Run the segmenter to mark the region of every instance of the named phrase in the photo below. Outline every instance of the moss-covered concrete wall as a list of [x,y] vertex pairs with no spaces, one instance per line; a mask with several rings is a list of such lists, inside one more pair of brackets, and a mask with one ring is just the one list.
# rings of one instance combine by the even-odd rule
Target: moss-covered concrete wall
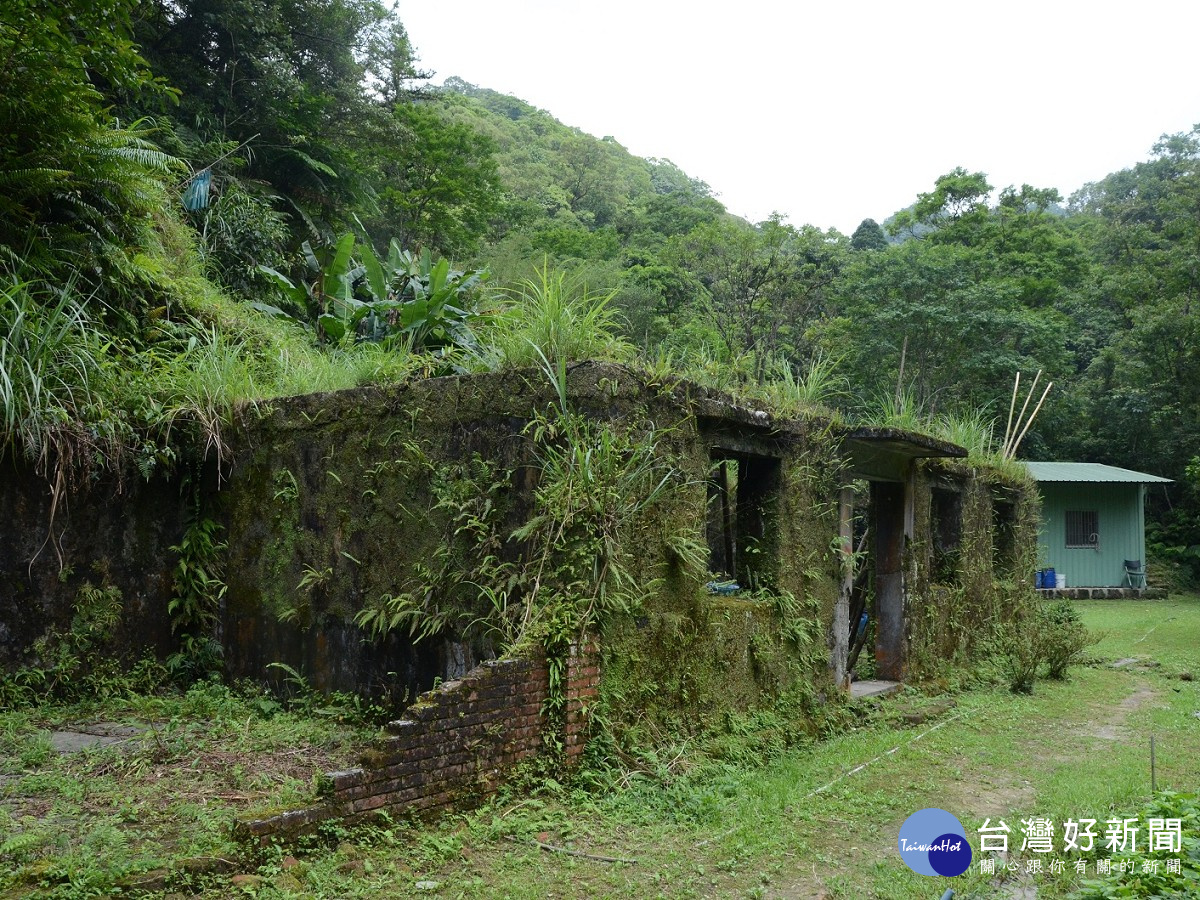
[[[246,424],[233,472],[211,505],[229,534],[224,642],[229,673],[257,676],[272,662],[285,662],[320,688],[390,693],[399,706],[438,677],[452,677],[495,649],[485,640],[466,646],[436,640],[414,645],[400,626],[383,642],[366,641],[353,619],[364,607],[429,579],[428,570],[442,564],[463,512],[493,517],[499,533],[508,533],[528,515],[537,466],[527,426],[535,413],[551,410],[557,396],[540,372],[425,380],[402,386],[299,398],[278,405],[264,418]],[[680,384],[654,385],[618,366],[586,364],[568,372],[568,397],[574,409],[634,433],[654,433],[660,452],[681,474],[682,487],[643,518],[629,537],[632,573],[649,591],[640,609],[605,620],[602,637],[606,697],[630,716],[699,724],[724,710],[745,708],[798,682],[824,678],[826,651],[822,622],[829,622],[836,593],[837,565],[830,552],[830,532],[836,533],[836,444],[816,426],[777,423],[702,389]],[[761,567],[765,590],[753,599],[711,597],[703,586],[707,576],[680,563],[680,542],[704,547],[710,454],[721,447],[778,461],[779,479],[771,499]],[[516,558],[518,546],[496,546],[498,556]]]
[[[317,688],[368,693],[400,707],[440,679],[454,678],[495,652],[503,637],[481,627],[480,560],[499,571],[527,560],[529,549],[510,535],[531,516],[540,463],[529,425],[540,413],[552,417],[560,396],[540,371],[432,379],[279,401],[245,416],[228,438],[236,453],[219,480],[209,470],[199,496],[199,515],[222,525],[225,593],[217,630],[228,676],[285,679],[289,667]],[[822,420],[782,419],[691,384],[657,383],[620,366],[585,362],[566,371],[566,393],[574,411],[633,436],[653,434],[658,456],[675,470],[676,489],[622,531],[627,568],[644,595],[638,605],[611,611],[600,620],[601,694],[608,718],[633,729],[688,731],[786,695],[814,706],[835,695],[830,669],[835,613],[842,577],[837,498],[853,476],[846,460],[845,430]],[[44,532],[48,501],[29,477],[0,491],[0,509],[19,529],[0,555],[0,667],[24,664],[30,642],[49,627],[69,627],[75,590],[92,569],[120,588],[127,609],[114,651],[165,653],[173,647],[169,614],[175,553],[196,494],[180,480],[132,484],[118,498],[95,492],[74,497],[60,516],[69,574],[60,582],[49,550],[28,568]],[[1026,484],[957,463],[925,464],[912,470],[913,526],[905,554],[909,667],[916,676],[934,673],[965,658],[980,624],[1021,610],[1036,551],[1036,495]],[[737,459],[757,492],[754,527],[738,575],[747,589],[732,597],[707,591],[708,523],[714,459]],[[433,589],[423,618],[397,621],[384,639],[373,640],[355,621],[363,610],[386,608],[383,598]],[[948,489],[961,499],[961,541],[950,556],[934,547],[932,496]],[[872,449],[872,467],[886,475],[911,465]]]
[[[842,464],[827,424],[768,421],[762,411],[746,410],[706,396],[691,398],[686,417],[677,423],[673,452],[692,480],[691,489],[652,531],[660,537],[641,548],[644,578],[662,581],[639,614],[612,618],[605,626],[600,644],[604,656],[602,694],[612,717],[627,725],[678,733],[709,728],[729,712],[747,710],[797,691],[809,698],[831,693],[826,636],[837,594],[839,571],[832,540],[838,529],[836,499]],[[715,452],[762,460],[777,470],[766,506],[764,534],[754,561],[760,586],[729,597],[710,594],[704,577],[692,577],[672,564],[670,549],[662,538],[682,534],[704,544],[707,506],[706,486]]]
[[167,608],[175,558],[169,548],[179,541],[189,502],[179,478],[150,480],[102,478],[55,493],[45,479],[37,475],[25,461],[0,457],[0,597],[0,672],[47,665],[34,646],[40,638],[70,632],[79,599],[90,588],[118,592],[123,613],[108,637],[95,643],[98,651],[128,663],[146,652],[161,656],[171,651],[173,643]]
[[[910,670],[914,677],[934,677],[978,659],[978,647],[987,641],[991,625],[1023,618],[1034,601],[1033,580],[1036,564],[1036,544],[1040,502],[1033,482],[1017,473],[970,466],[960,461],[941,460],[920,465],[914,475],[914,537],[908,549]],[[960,517],[948,547],[939,546],[938,530],[948,509]]]

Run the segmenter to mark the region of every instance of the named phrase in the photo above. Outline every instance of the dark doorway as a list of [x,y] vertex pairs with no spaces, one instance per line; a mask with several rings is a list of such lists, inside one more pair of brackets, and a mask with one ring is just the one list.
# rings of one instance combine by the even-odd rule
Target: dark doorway
[[742,588],[755,588],[774,585],[779,561],[774,524],[780,476],[779,459],[714,449],[711,454],[712,468],[708,484],[708,509],[707,534],[710,556],[709,569],[719,577],[735,580]]
[[903,679],[906,667],[905,598],[903,567],[906,491],[904,483],[871,482],[871,501],[874,536],[875,576],[876,673],[878,678],[899,681]]

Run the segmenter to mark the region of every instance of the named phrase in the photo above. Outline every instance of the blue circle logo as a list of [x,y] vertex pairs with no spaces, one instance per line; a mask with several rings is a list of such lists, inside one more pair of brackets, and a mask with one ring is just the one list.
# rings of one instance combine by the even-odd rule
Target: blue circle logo
[[920,875],[952,877],[963,874],[970,866],[972,859],[972,851],[963,826],[955,816],[939,808],[927,808],[915,812],[906,819],[899,832],[898,849],[904,862],[913,871]]

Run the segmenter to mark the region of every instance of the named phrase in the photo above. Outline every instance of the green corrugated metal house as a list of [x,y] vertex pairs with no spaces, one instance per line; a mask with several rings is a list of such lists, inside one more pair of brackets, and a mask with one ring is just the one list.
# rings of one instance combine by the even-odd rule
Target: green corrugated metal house
[[1029,471],[1037,483],[1043,503],[1039,548],[1042,566],[1053,568],[1057,574],[1065,575],[1066,587],[1120,587],[1126,584],[1125,560],[1145,561],[1144,505],[1147,485],[1171,482],[1165,478],[1107,465],[1063,462],[1027,462]]

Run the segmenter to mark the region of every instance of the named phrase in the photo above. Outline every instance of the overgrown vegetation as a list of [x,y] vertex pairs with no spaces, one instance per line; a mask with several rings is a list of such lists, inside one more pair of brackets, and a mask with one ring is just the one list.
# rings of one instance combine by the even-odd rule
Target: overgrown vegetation
[[514,471],[501,471],[477,456],[459,463],[434,464],[414,445],[407,451],[431,482],[434,512],[445,528],[428,558],[412,561],[404,584],[357,613],[356,622],[378,639],[399,628],[416,640],[450,637],[486,647],[501,657],[539,648],[549,661],[551,684],[547,737],[557,733],[552,721],[565,705],[564,666],[571,648],[587,640],[613,618],[641,615],[643,602],[660,584],[644,577],[635,560],[647,546],[664,546],[697,587],[703,579],[707,560],[690,536],[690,523],[676,521],[666,533],[655,532],[656,513],[674,503],[679,493],[690,486],[685,475],[664,458],[658,445],[665,437],[651,425],[592,419],[574,410],[568,393],[567,356],[559,354],[554,362],[538,351],[544,377],[549,379],[557,400],[547,412],[536,414],[523,431],[529,463],[522,477],[533,482],[528,512],[516,525],[508,514]]
[[[1080,890],[1071,895],[1073,900],[1114,900],[1118,898],[1192,896],[1200,894],[1200,801],[1194,792],[1161,791],[1132,814],[1120,818],[1149,823],[1152,819],[1179,821],[1181,837],[1181,850],[1175,851],[1161,847],[1151,847],[1141,852],[1119,851],[1110,857],[1110,874],[1105,877],[1087,881]],[[1178,872],[1168,867],[1169,860],[1178,863]]]
[[49,702],[44,691],[29,707],[0,711],[0,771],[5,783],[0,810],[0,891],[22,896],[70,897],[115,895],[135,890],[199,887],[214,874],[258,864],[233,838],[229,819],[234,812],[304,801],[314,795],[317,775],[347,764],[375,729],[360,709],[343,697],[320,697],[303,688],[287,702],[249,685],[235,689],[212,682],[199,682],[184,692],[163,691],[110,672],[107,691],[84,690],[66,704]]
[[[705,185],[666,160],[643,160],[568,127],[519,100],[458,81],[418,91],[414,51],[398,15],[373,0],[59,0],[10,0],[0,14],[0,456],[21,457],[52,486],[56,511],[68,492],[110,474],[120,479],[226,460],[230,422],[273,397],[460,372],[529,368],[543,372],[559,398],[523,434],[530,472],[512,471],[476,457],[433,464],[413,442],[391,460],[427,474],[439,531],[430,551],[357,617],[375,636],[462,637],[501,653],[540,645],[551,663],[551,721],[564,713],[564,661],[571,642],[614,622],[633,635],[630,667],[610,680],[604,703],[642,710],[659,694],[692,711],[713,695],[685,664],[660,679],[641,678],[636,641],[719,657],[722,634],[746,653],[729,665],[775,685],[826,662],[820,615],[832,553],[758,567],[754,590],[692,618],[644,603],[666,578],[682,596],[696,595],[710,573],[695,530],[667,513],[709,473],[681,472],[662,460],[672,433],[651,423],[601,422],[573,410],[566,388],[569,364],[588,357],[627,361],[666,387],[685,377],[779,412],[919,430],[969,448],[968,463],[1017,481],[1025,476],[997,450],[995,414],[1017,370],[1069,376],[1023,447],[1031,456],[1095,460],[1155,471],[1178,481],[1151,527],[1151,551],[1174,564],[1179,584],[1200,578],[1200,405],[1178,386],[1200,383],[1195,316],[1199,130],[1162,138],[1148,161],[1081,189],[1063,209],[1058,191],[1007,187],[992,204],[986,175],[955,168],[882,227],[868,219],[851,237],[775,218],[752,224],[730,216]],[[189,855],[283,879],[284,863],[235,848],[212,805],[286,804],[310,797],[312,768],[343,765],[364,721],[366,700],[318,699],[297,670],[278,663],[292,699],[201,682],[179,697],[148,696],[171,677],[185,684],[217,674],[222,663],[213,630],[226,589],[221,527],[198,508],[177,545],[169,612],[179,648],[166,662],[117,660],[107,652],[127,600],[101,565],[77,586],[70,622],[47,629],[24,668],[1,679],[3,766],[3,888],[72,896],[125,889],[125,876]],[[576,836],[562,802],[614,812],[621,827],[712,829],[736,806],[739,826],[771,810],[782,834],[840,755],[795,777],[815,733],[849,725],[848,711],[803,680],[754,712],[666,731],[647,713],[618,735],[598,707],[592,764],[579,780],[615,797],[557,793],[469,821],[469,837]],[[1079,668],[1097,639],[1069,604],[1039,605],[1032,623],[986,622],[966,646],[946,647],[960,632],[925,621],[920,654],[983,664],[971,679],[1021,692],[1057,697],[1070,666],[1084,687],[1112,674]],[[1028,604],[1028,559],[1000,559],[989,574],[946,558],[933,612],[958,613],[985,581],[1014,620]],[[142,736],[133,750],[56,757],[47,727],[102,714],[134,718]],[[327,585],[357,560],[341,548],[333,561],[305,558],[300,576],[274,586],[281,619],[306,628]],[[733,886],[756,851],[738,845],[712,872],[687,833],[684,882],[701,893]],[[421,856],[403,875],[447,865],[465,839],[451,827],[420,837]],[[799,468],[787,476],[814,480],[805,515],[824,516],[835,489],[827,472]],[[297,479],[280,470],[269,487],[280,523],[297,512]],[[147,777],[194,775],[163,816]],[[309,869],[319,889],[336,895],[352,859]],[[886,741],[869,715],[845,746],[873,753]],[[527,516],[509,516],[513,479],[536,475]],[[1165,794],[1153,809],[1194,822],[1195,798]],[[773,789],[757,789],[750,780],[762,761],[786,765]],[[249,774],[240,760],[265,748],[279,770]],[[71,815],[98,816],[85,838],[61,824]],[[204,873],[175,870],[171,886],[205,886]],[[1114,879],[1085,896],[1121,896],[1133,888]],[[385,825],[362,840],[392,847],[398,832]],[[899,815],[894,780],[874,798]],[[649,546],[666,562],[652,571],[638,556]],[[1194,866],[1160,890],[1188,890]],[[777,867],[787,845],[764,838]],[[465,892],[497,888],[485,872]],[[811,837],[805,851],[842,853]],[[760,858],[754,891],[772,879]],[[904,801],[937,802],[907,786]],[[85,704],[123,696],[127,707]],[[1033,698],[1008,700],[1037,715]]]
[[220,603],[227,590],[223,577],[223,552],[227,546],[218,538],[222,527],[212,519],[197,517],[186,529],[180,544],[169,548],[180,557],[174,571],[174,595],[168,606],[172,627],[180,648],[167,659],[167,669],[184,683],[218,675],[221,668],[222,647],[213,636],[220,611]]
[[146,659],[130,669],[120,660],[106,657],[106,645],[120,623],[124,599],[119,589],[108,582],[102,568],[97,573],[102,581],[100,586],[85,580],[77,591],[71,622],[65,630],[52,628],[34,643],[32,663],[0,677],[0,702],[11,707],[29,706],[48,699],[73,700],[89,697],[109,697],[127,690],[150,690],[161,673],[161,666]]
[[[120,690],[115,700],[0,710],[0,771],[7,787],[0,799],[0,889],[26,896],[72,897],[146,889],[217,898],[254,890],[262,895],[381,898],[422,891],[418,881],[467,896],[644,895],[660,891],[726,895],[825,892],[837,900],[872,894],[892,900],[926,899],[932,881],[907,871],[894,849],[897,825],[916,809],[937,805],[959,816],[975,848],[985,819],[1012,827],[1009,856],[1020,869],[1041,858],[1040,872],[981,874],[978,866],[948,885],[967,898],[1031,888],[1047,899],[1146,896],[1193,891],[1200,826],[1191,787],[1199,745],[1190,720],[1200,698],[1196,682],[1179,678],[1196,667],[1191,636],[1200,617],[1197,597],[1158,602],[1097,600],[1081,613],[1084,626],[1105,633],[1096,664],[1081,667],[1071,684],[1049,682],[1034,696],[1013,696],[996,680],[979,680],[950,699],[907,689],[895,698],[856,705],[836,733],[814,740],[785,708],[729,717],[718,733],[681,738],[619,761],[599,747],[574,783],[518,784],[478,810],[422,825],[386,818],[356,829],[334,824],[295,845],[254,849],[230,840],[230,815],[304,802],[313,796],[313,775],[347,765],[372,731],[352,706],[312,694],[293,672],[291,699],[206,683],[158,696]],[[1137,854],[1088,853],[1040,854],[1019,850],[1021,819],[1100,819],[1138,817]],[[98,722],[122,723],[135,730],[124,743],[59,754],[51,735]],[[1181,819],[1183,853],[1143,852],[1150,816]],[[1151,794],[1146,734],[1157,734],[1158,794]],[[620,864],[544,851],[538,843],[638,863]],[[1142,861],[1180,859],[1180,872],[1142,873]],[[1111,661],[1137,655],[1144,661],[1138,668],[1112,668]],[[1097,879],[1096,860],[1113,860],[1112,877]],[[1080,857],[1088,861],[1085,877],[1073,870]],[[1121,860],[1137,862],[1136,871],[1118,871]]]
[[1014,371],[1042,370],[1059,385],[1021,449],[1032,457],[1095,460],[1173,477],[1169,503],[1153,503],[1152,547],[1184,579],[1195,578],[1198,494],[1186,487],[1200,412],[1176,387],[1198,381],[1189,305],[1197,287],[1190,263],[1200,141],[1195,131],[1162,138],[1148,161],[1083,188],[1065,204],[1054,189],[1006,187],[993,202],[986,174],[956,167],[881,226],[867,219],[851,237],[774,217],[756,225],[729,216],[707,186],[665,159],[636,159],[611,139],[595,140],[516,99],[453,78],[440,88],[422,88],[412,43],[396,13],[371,0],[224,0],[217,4],[19,0],[0,13],[0,54],[10,62],[0,80],[0,184],[5,185],[0,235],[6,339],[0,351],[4,446],[25,453],[51,478],[64,483],[95,468],[148,474],[188,453],[219,453],[221,425],[241,403],[287,394],[468,369],[537,365],[536,354],[628,358],[640,350],[650,372],[685,376],[790,410],[818,407],[841,416],[927,430],[968,446],[978,461],[996,461],[992,417],[1005,401]]

